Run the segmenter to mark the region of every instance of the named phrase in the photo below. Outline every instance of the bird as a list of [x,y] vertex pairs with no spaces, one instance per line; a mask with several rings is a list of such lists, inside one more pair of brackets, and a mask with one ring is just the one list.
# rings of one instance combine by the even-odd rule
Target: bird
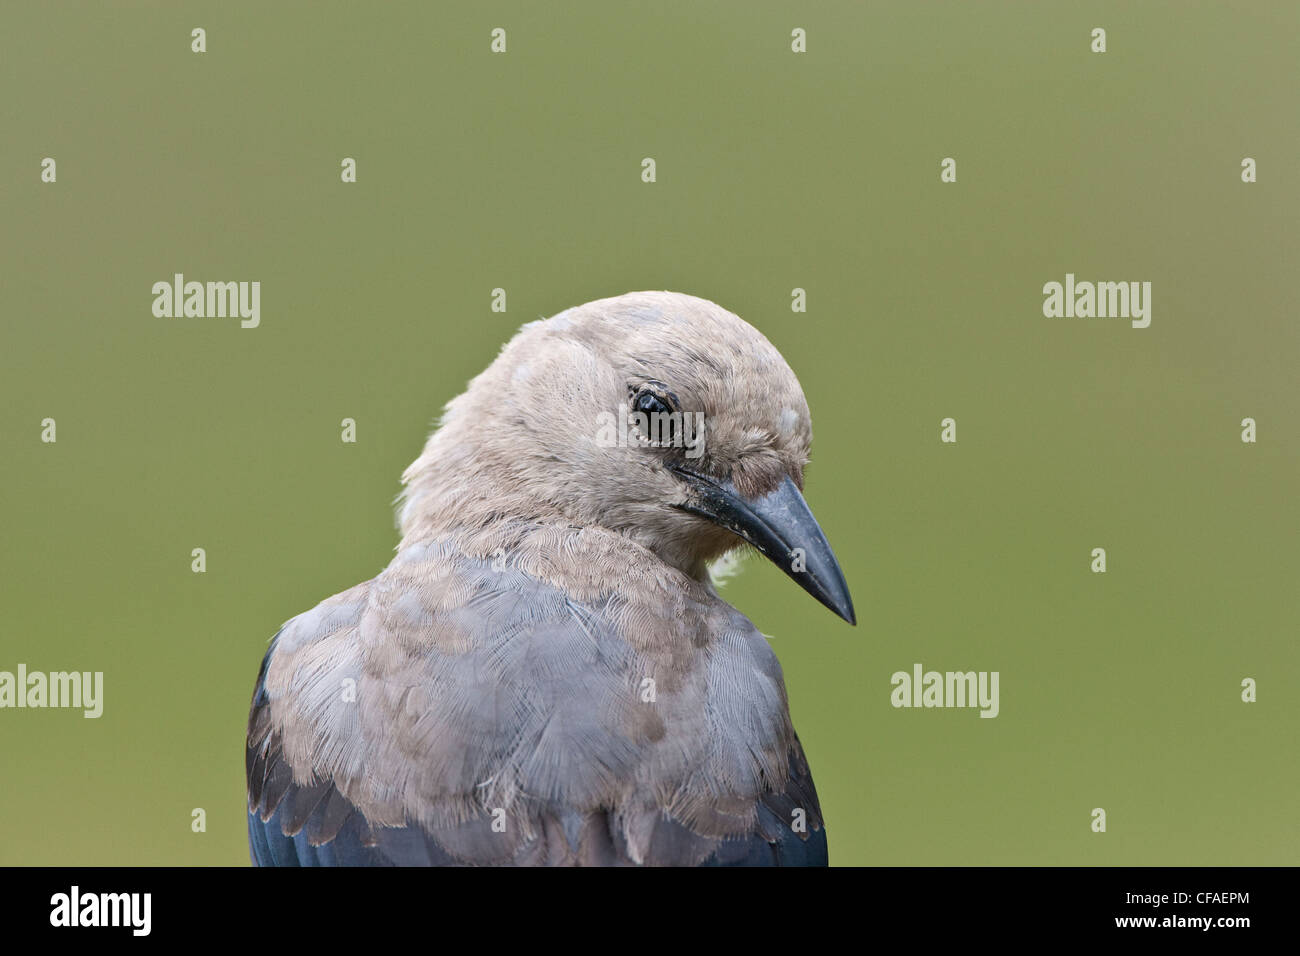
[[733,551],[758,552],[851,626],[857,619],[841,567],[801,492],[812,439],[810,412],[797,377],[778,350],[755,327],[707,298],[652,290],[599,299],[524,325],[462,394],[450,401],[418,457],[404,472],[396,509],[400,543],[382,572],[287,621],[271,640],[256,680],[245,739],[250,860],[267,866],[828,866],[827,832],[806,755],[792,724],[782,670],[768,640],[750,620],[720,597],[712,568]]

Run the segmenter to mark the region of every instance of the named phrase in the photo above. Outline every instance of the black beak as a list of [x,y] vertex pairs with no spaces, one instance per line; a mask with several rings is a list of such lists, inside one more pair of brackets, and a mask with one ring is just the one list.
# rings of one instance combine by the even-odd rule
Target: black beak
[[705,518],[735,534],[753,546],[823,604],[849,623],[857,624],[851,597],[837,559],[801,493],[790,478],[786,477],[777,489],[757,499],[746,499],[739,494],[729,480],[717,480],[680,468],[674,470],[696,492],[690,501],[677,505],[680,509]]

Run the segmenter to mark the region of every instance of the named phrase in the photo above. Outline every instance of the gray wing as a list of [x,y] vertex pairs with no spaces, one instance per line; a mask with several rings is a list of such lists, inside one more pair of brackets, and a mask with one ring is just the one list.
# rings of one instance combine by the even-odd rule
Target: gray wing
[[646,593],[644,602],[593,588],[562,590],[515,565],[499,567],[433,544],[403,553],[380,577],[331,599],[285,625],[264,658],[250,710],[246,757],[251,857],[259,865],[826,865],[826,839],[811,773],[789,722],[779,667],[761,635],[731,609],[712,617],[708,633],[670,642],[655,632],[690,617],[680,595]]

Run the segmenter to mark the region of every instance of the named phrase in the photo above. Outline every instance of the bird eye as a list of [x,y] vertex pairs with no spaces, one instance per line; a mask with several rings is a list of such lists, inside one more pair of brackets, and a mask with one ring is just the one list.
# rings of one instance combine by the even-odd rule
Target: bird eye
[[649,444],[659,447],[673,446],[677,433],[677,398],[660,383],[650,382],[633,388],[630,405],[631,414],[644,416],[636,424],[643,437]]
[[642,412],[646,414],[669,414],[672,410],[664,398],[648,390],[641,390],[633,397],[632,410]]

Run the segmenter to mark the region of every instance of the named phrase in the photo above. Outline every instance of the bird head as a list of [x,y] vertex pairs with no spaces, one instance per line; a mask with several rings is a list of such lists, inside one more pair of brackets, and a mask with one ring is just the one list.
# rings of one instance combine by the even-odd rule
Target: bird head
[[809,410],[797,377],[774,346],[750,324],[708,300],[670,292],[640,292],[591,302],[525,326],[463,395],[452,401],[420,458],[408,469],[400,524],[405,535],[422,525],[488,520],[488,514],[564,521],[581,527],[598,526],[629,536],[688,574],[703,576],[708,563],[745,541],[833,611],[854,624],[852,602],[838,562],[801,493],[812,436]]

